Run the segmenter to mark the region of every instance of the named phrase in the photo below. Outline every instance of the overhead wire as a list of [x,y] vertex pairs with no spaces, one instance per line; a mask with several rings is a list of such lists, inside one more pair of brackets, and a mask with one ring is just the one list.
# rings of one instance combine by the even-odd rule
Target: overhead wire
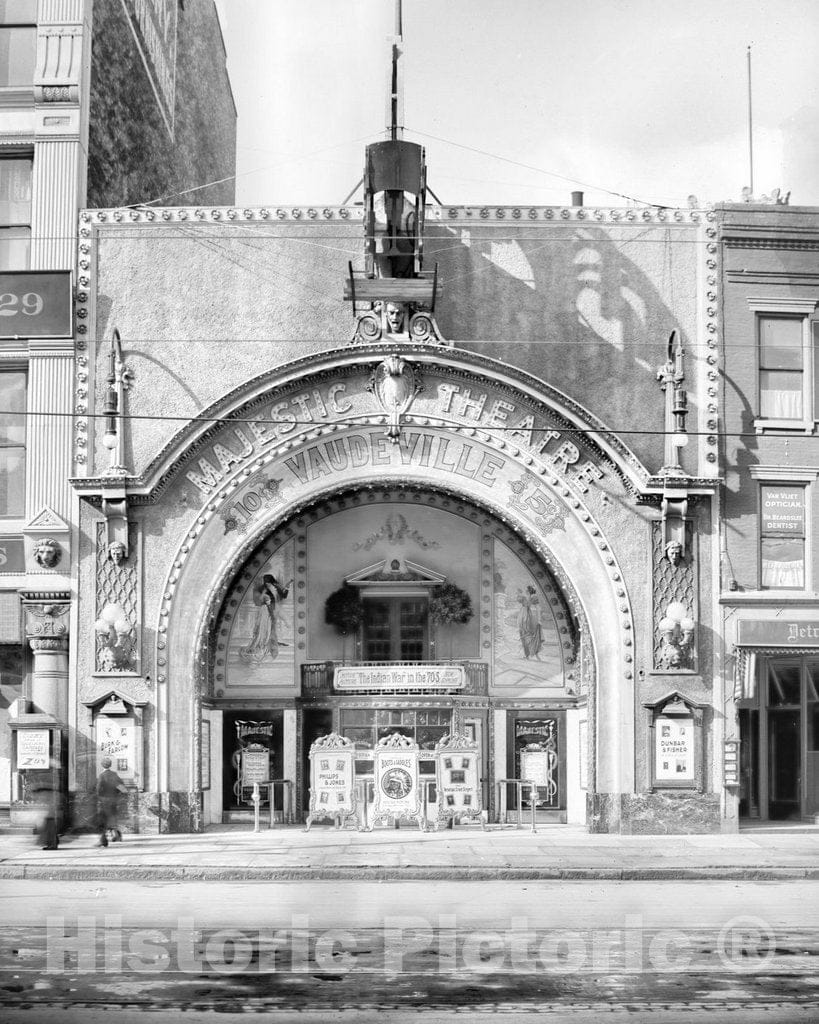
[[[233,416],[190,416],[122,413],[117,416],[118,421],[177,422],[189,424],[218,424],[233,425],[246,423],[267,424],[274,426],[288,426],[288,432],[297,427],[316,428],[324,425],[321,419],[300,420],[289,416],[285,419],[267,419],[262,416],[245,417]],[[618,428],[605,424],[598,427],[581,427],[561,424],[561,432],[588,436],[601,434],[634,435],[663,437],[667,436],[743,438],[748,437],[759,438],[757,431],[697,430],[678,431],[652,428]],[[49,417],[56,418],[108,419],[111,415],[104,412],[75,413],[50,410],[34,411],[16,411],[0,410],[0,416],[11,416],[17,418]],[[381,414],[363,414],[359,417],[342,418],[332,421],[333,425],[353,427],[382,426],[385,420]],[[488,433],[522,433],[530,430],[513,424],[484,424],[477,420],[468,424],[476,430]],[[535,433],[549,430],[551,426],[547,423],[530,429]],[[443,424],[450,422],[446,416],[435,417]],[[808,439],[819,440],[819,435],[805,435]],[[781,435],[782,439],[790,437],[789,433]],[[407,426],[415,425],[408,421]]]
[[359,143],[381,135],[381,131],[368,133],[364,136],[322,147],[309,153],[297,155],[267,166],[237,173],[203,184],[169,193],[155,198],[121,206],[116,209],[134,209],[159,203],[163,203],[167,200],[235,180],[241,177],[272,170],[301,160],[308,159],[328,151]]
[[405,130],[429,139],[486,157],[563,180],[572,184],[580,185],[586,188],[612,195],[645,206],[660,209],[674,209],[664,204],[659,204],[597,185],[588,183],[568,176],[480,149],[476,147],[463,144],[431,134],[405,125]]

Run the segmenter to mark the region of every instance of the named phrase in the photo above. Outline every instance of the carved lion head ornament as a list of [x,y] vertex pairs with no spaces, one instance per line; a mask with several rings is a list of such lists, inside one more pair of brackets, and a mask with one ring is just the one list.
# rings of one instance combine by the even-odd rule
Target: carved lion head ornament
[[33,555],[35,562],[43,568],[54,568],[60,561],[62,550],[58,542],[52,538],[42,538],[37,543],[34,549]]

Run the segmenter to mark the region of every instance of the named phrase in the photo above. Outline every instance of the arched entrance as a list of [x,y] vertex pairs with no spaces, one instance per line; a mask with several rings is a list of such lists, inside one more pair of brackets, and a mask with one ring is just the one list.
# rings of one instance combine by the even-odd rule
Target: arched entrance
[[[251,743],[268,749],[271,775],[293,782],[295,808],[305,811],[308,750],[312,741],[333,731],[356,743],[359,778],[370,778],[372,751],[379,738],[397,731],[417,742],[424,753],[420,770],[434,780],[433,745],[454,727],[477,742],[482,753],[483,804],[496,814],[497,778],[520,778],[520,751],[529,743],[547,743],[555,756],[552,784],[541,792],[538,814],[543,821],[586,820],[581,773],[587,774],[587,729],[593,658],[579,656],[591,646],[588,624],[572,584],[522,537],[486,508],[442,487],[345,488],[308,506],[268,534],[226,583],[211,633],[202,703],[210,745],[211,786],[206,799],[206,822],[235,817],[246,800],[239,772],[241,752]],[[459,623],[443,622],[436,596],[445,585],[463,593],[470,613]],[[353,601],[355,624],[332,610],[339,600]]]
[[[294,656],[288,692],[282,691],[281,766],[297,773],[308,664],[337,659],[321,648],[327,581],[311,562],[306,537],[324,521],[385,503],[425,510],[435,509],[474,523],[481,536],[473,578],[463,573],[482,610],[495,602],[493,559],[484,561],[487,540],[524,546],[565,606],[581,680],[590,681],[585,726],[578,720],[574,766],[578,802],[584,794],[630,792],[634,785],[634,622],[626,584],[609,531],[631,559],[642,543],[629,529],[628,493],[639,467],[631,456],[590,417],[540,383],[493,362],[461,353],[406,348],[418,389],[398,425],[399,444],[387,437],[390,417],[381,414],[370,380],[385,351],[332,353],[250,385],[218,410],[220,422],[168,451],[157,464],[154,489],[167,501],[192,491],[203,501],[201,510],[177,546],[157,610],[157,774],[160,789],[198,792],[203,759],[225,756],[212,745],[204,752],[202,724],[217,699],[221,638],[216,635],[232,602],[237,611],[246,594],[233,593],[238,586],[253,588],[253,566],[272,537],[292,540],[295,601],[304,595],[303,620],[294,619]],[[528,712],[543,706],[544,693],[497,693],[504,673],[495,671],[497,648],[490,646],[493,668],[487,668],[486,747],[491,782],[507,771],[516,736],[507,730],[512,711]],[[369,569],[361,548],[361,564],[334,567],[336,586]],[[346,534],[353,547],[389,525],[383,523]],[[448,574],[423,558],[423,547],[409,560],[435,576]],[[310,578],[321,578],[326,592],[310,596]],[[484,643],[480,613],[474,642]],[[423,654],[432,659],[429,635]],[[486,643],[494,644],[493,619]],[[252,661],[252,637],[244,638]]]

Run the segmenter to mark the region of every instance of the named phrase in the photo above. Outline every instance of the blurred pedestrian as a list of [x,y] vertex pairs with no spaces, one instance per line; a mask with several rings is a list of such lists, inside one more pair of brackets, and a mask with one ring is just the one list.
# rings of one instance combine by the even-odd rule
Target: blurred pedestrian
[[34,831],[43,850],[58,850],[58,809],[59,795],[54,789],[53,784],[49,781],[44,781],[37,786],[35,791],[37,802],[40,806],[40,820]]
[[101,762],[103,770],[99,776],[96,787],[98,819],[98,827],[100,836],[97,846],[108,847],[108,832],[112,833],[112,842],[121,841],[122,837],[118,822],[120,794],[126,793],[127,789],[118,775],[111,768],[112,762],[110,758],[106,757]]

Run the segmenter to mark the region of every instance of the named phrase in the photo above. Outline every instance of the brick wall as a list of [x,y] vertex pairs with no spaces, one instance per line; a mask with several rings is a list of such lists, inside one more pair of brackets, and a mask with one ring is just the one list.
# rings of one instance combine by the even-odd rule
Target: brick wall
[[[139,30],[135,12],[140,5],[139,0],[107,0],[94,6],[88,170],[88,206],[122,206],[166,197],[159,205],[232,204],[234,191],[236,113],[225,64],[225,51],[213,0],[178,0],[177,9],[175,98],[173,105],[173,138],[170,133],[134,32]],[[194,187],[226,178],[231,179],[202,189]],[[174,0],[167,0],[171,14]]]

